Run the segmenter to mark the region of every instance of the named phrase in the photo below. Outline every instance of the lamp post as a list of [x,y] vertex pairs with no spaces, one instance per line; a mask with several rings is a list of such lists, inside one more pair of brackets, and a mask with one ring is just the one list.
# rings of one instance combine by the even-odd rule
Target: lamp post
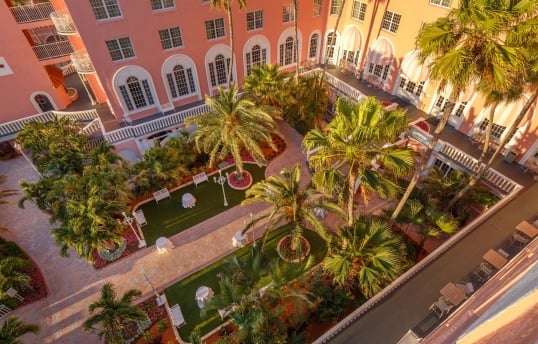
[[213,178],[214,182],[221,185],[222,189],[223,196],[224,200],[224,206],[227,207],[228,205],[228,203],[225,192],[224,183],[226,182],[228,175],[228,173],[226,173],[226,177],[222,175],[221,170],[220,168],[218,171],[219,172],[219,176],[218,178],[214,176]]
[[158,293],[149,279],[144,272],[143,270],[142,272],[141,272],[144,278],[150,286],[152,290],[156,296],[156,301],[159,306],[165,303],[166,298],[164,294],[162,296]]
[[134,218],[132,217],[126,216],[128,215],[124,212],[122,212],[123,220],[121,223],[125,225],[129,225],[136,237],[138,241],[139,242],[138,247],[141,248],[146,246],[146,242],[140,236],[138,232],[134,227],[133,224]]

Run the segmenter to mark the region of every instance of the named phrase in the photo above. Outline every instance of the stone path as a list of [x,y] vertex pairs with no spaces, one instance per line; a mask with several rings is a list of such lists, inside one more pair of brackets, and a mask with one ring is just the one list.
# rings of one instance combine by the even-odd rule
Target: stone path
[[[256,205],[243,208],[238,206],[223,213],[171,238],[176,248],[166,253],[159,254],[154,246],[141,250],[100,270],[95,269],[72,253],[69,258],[59,257],[59,250],[50,234],[52,226],[49,222],[49,217],[42,212],[31,202],[25,203],[26,209],[19,209],[16,203],[21,195],[8,198],[14,205],[0,207],[0,225],[9,228],[9,232],[2,233],[3,237],[16,242],[36,261],[42,271],[50,291],[50,296],[38,302],[17,309],[14,313],[26,321],[39,324],[41,330],[38,335],[28,335],[23,339],[29,343],[100,343],[97,335],[81,332],[81,325],[88,315],[87,306],[99,297],[99,292],[102,285],[107,282],[113,283],[120,294],[129,289],[136,288],[141,290],[145,299],[153,294],[151,287],[145,280],[142,273],[146,275],[156,289],[160,291],[184,277],[234,250],[231,239],[234,233],[243,228],[243,221],[248,220],[249,212],[256,214],[264,209],[263,205]],[[302,166],[302,183],[307,184],[310,179],[305,158],[301,150],[302,137],[284,122],[279,122],[280,129],[287,142],[287,147],[283,154],[270,163],[266,170],[266,175],[277,174],[282,167],[291,168],[296,161]],[[12,160],[0,162],[0,174],[5,175],[7,180],[2,186],[3,189],[20,189],[19,180],[37,181],[37,174],[22,157]]]

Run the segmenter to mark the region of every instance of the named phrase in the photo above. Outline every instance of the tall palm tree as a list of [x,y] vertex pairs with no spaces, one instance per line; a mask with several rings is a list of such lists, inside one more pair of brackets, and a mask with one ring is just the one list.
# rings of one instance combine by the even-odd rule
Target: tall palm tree
[[354,221],[351,225],[340,228],[331,246],[329,255],[323,262],[323,268],[332,275],[335,283],[344,286],[351,287],[356,285],[366,297],[370,297],[379,291],[389,282],[395,279],[401,271],[401,242],[394,234],[387,223],[375,218],[365,218]]
[[293,79],[288,81],[289,96],[287,96],[284,105],[284,117],[287,122],[293,125],[301,122],[310,128],[319,126],[326,115],[329,98],[329,86],[322,73],[316,73],[305,76],[300,76],[298,80]]
[[[234,39],[233,26],[232,5],[234,0],[210,0],[210,4],[212,7],[222,9],[226,11],[228,17],[230,45],[230,62],[228,70],[227,79],[228,87],[231,88],[232,86],[232,80],[234,60]],[[244,9],[246,6],[246,0],[235,0],[238,5],[240,10]]]
[[20,290],[20,287],[24,285],[28,285],[31,280],[31,276],[22,269],[32,266],[31,264],[27,259],[19,258],[21,257],[8,256],[0,259],[0,299],[4,297],[6,292],[9,288],[14,287]]
[[299,76],[299,72],[300,64],[298,60],[300,55],[299,54],[299,43],[298,38],[299,40],[298,29],[298,13],[299,15],[298,6],[298,0],[293,0],[294,22],[294,48],[293,46],[294,52],[294,57],[295,55],[297,60],[296,63],[295,70],[294,77],[295,75],[295,80],[298,80]]
[[4,322],[0,328],[0,342],[4,344],[24,344],[24,342],[18,338],[28,333],[32,333],[37,334],[39,331],[39,326],[35,324],[30,324],[25,322],[16,316],[9,316]]
[[[352,224],[355,219],[355,204],[354,199],[357,188],[366,203],[372,191],[386,197],[393,196],[397,193],[399,186],[390,178],[404,176],[410,172],[414,162],[412,153],[410,149],[390,145],[407,128],[407,117],[403,110],[386,111],[380,102],[373,97],[369,97],[357,104],[341,97],[337,102],[335,116],[324,130],[314,129],[308,132],[302,142],[306,150],[313,152],[309,159],[309,164],[314,167],[313,184],[328,193],[338,197],[339,203],[347,205],[347,215],[348,225]],[[371,162],[378,162],[383,166],[384,172],[376,169]]]
[[459,6],[451,10],[447,16],[426,24],[419,32],[416,42],[420,52],[419,57],[422,62],[432,58],[430,78],[439,81],[439,88],[442,89],[449,84],[453,87],[450,97],[450,106],[446,107],[433,134],[426,151],[423,155],[407,189],[391,217],[391,222],[395,219],[410,195],[412,190],[420,180],[440,135],[447,123],[459,93],[472,83],[477,82],[479,91],[485,84],[500,93],[507,92],[515,85],[515,81],[510,76],[521,70],[525,70],[524,49],[506,43],[505,37],[524,16],[516,10],[518,3],[530,3],[526,1],[511,2],[480,0],[460,0]]
[[345,216],[338,205],[328,200],[324,199],[315,189],[311,188],[301,189],[301,168],[297,163],[291,170],[283,169],[280,172],[280,176],[273,175],[255,184],[246,191],[246,198],[241,204],[243,206],[255,203],[265,203],[271,206],[269,213],[263,215],[251,221],[243,231],[245,232],[252,228],[260,221],[267,220],[266,227],[267,230],[272,230],[282,225],[288,225],[290,233],[293,237],[292,244],[292,249],[295,250],[299,245],[304,230],[309,228],[316,231],[323,237],[328,239],[327,230],[324,224],[316,215],[316,208],[334,212],[342,216]]
[[111,344],[124,343],[123,332],[129,322],[134,322],[144,320],[148,317],[142,309],[132,304],[133,300],[141,295],[141,290],[131,289],[126,292],[119,298],[112,283],[107,283],[102,287],[100,299],[90,304],[89,307],[90,317],[86,319],[82,326],[83,330],[89,332],[94,332],[97,330],[96,325],[100,325],[97,333],[100,339],[104,336],[107,342]]
[[186,125],[197,124],[197,130],[192,134],[197,150],[209,154],[209,164],[212,166],[231,155],[235,162],[238,175],[243,176],[243,163],[241,155],[242,148],[248,151],[260,166],[266,161],[260,145],[261,140],[267,142],[273,149],[278,150],[272,141],[271,133],[278,133],[276,125],[273,119],[267,112],[264,107],[258,106],[250,99],[238,97],[237,87],[233,85],[228,91],[219,86],[219,97],[215,98],[206,96],[206,104],[213,108],[210,112],[184,120]]
[[[336,46],[336,36],[343,11],[346,1],[347,0],[332,0],[340,2],[340,6],[339,6],[337,19],[334,28],[332,32],[332,36],[335,40],[334,45]],[[326,57],[326,60],[323,66],[323,74],[324,76],[328,66],[328,57]]]

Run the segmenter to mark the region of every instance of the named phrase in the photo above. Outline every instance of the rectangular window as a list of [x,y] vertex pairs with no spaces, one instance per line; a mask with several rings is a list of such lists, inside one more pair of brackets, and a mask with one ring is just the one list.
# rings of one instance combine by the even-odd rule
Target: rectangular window
[[[492,128],[491,134],[493,138],[500,139],[502,135],[506,129],[506,127],[493,123]],[[479,128],[482,130],[487,130],[487,128],[489,121],[486,117],[481,123]]]
[[263,12],[264,11],[260,10],[259,11],[249,12],[247,12],[247,30],[249,31],[263,28]]
[[314,0],[313,11],[313,16],[319,16],[321,15],[322,5],[322,0]]
[[223,18],[219,18],[219,19],[210,20],[205,22],[207,39],[209,40],[224,37],[225,35],[224,23],[224,19]]
[[389,31],[393,33],[397,33],[401,18],[401,15],[390,11],[386,11],[384,15],[383,21],[382,24],[382,29]]
[[121,17],[121,12],[117,0],[90,0],[90,4],[97,20],[102,20],[111,18],[116,17]]
[[467,102],[463,102],[459,103],[453,114],[453,115],[457,117],[461,117],[462,116],[464,111],[467,104]]
[[151,4],[152,10],[159,10],[168,8],[172,8],[176,5],[174,5],[174,0],[150,0]]
[[128,109],[130,111],[134,110],[133,104],[132,103],[130,99],[129,93],[127,92],[127,88],[123,85],[122,85],[119,87],[125,102]]
[[295,15],[293,3],[289,5],[283,7],[283,23],[295,22]]
[[435,5],[437,5],[443,7],[450,8],[452,0],[430,0],[429,3]]
[[120,38],[106,41],[106,44],[113,62],[114,61],[131,58],[135,56],[133,48],[129,37]]
[[167,29],[159,30],[159,34],[162,47],[165,50],[179,47],[183,46],[181,32],[179,27],[174,27]]
[[452,167],[446,163],[441,160],[437,159],[436,159],[434,163],[434,166],[438,168],[441,172],[442,175],[446,177],[446,176],[453,171]]
[[341,13],[343,0],[332,0],[331,3],[330,11],[330,15],[337,15]]
[[363,2],[357,1],[359,0],[354,0],[352,8],[352,13],[351,17],[357,20],[364,21],[366,16],[367,4]]
[[[420,96],[423,90],[425,82],[413,82],[403,77],[401,77],[400,83],[399,87],[404,90],[408,92],[417,96]],[[438,107],[442,105],[442,99],[440,102],[439,97],[435,105]]]

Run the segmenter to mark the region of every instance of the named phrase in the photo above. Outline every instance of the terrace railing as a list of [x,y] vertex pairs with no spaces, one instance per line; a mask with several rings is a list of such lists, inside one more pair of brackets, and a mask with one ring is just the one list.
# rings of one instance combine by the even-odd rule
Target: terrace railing
[[36,55],[39,60],[44,60],[70,55],[73,51],[71,44],[68,40],[63,40],[65,41],[61,41],[50,43],[33,46],[33,49]]
[[50,2],[45,3],[41,3],[32,5],[14,6],[9,8],[11,12],[17,23],[21,24],[39,21],[48,20],[50,19],[50,13],[54,12],[54,8]]

